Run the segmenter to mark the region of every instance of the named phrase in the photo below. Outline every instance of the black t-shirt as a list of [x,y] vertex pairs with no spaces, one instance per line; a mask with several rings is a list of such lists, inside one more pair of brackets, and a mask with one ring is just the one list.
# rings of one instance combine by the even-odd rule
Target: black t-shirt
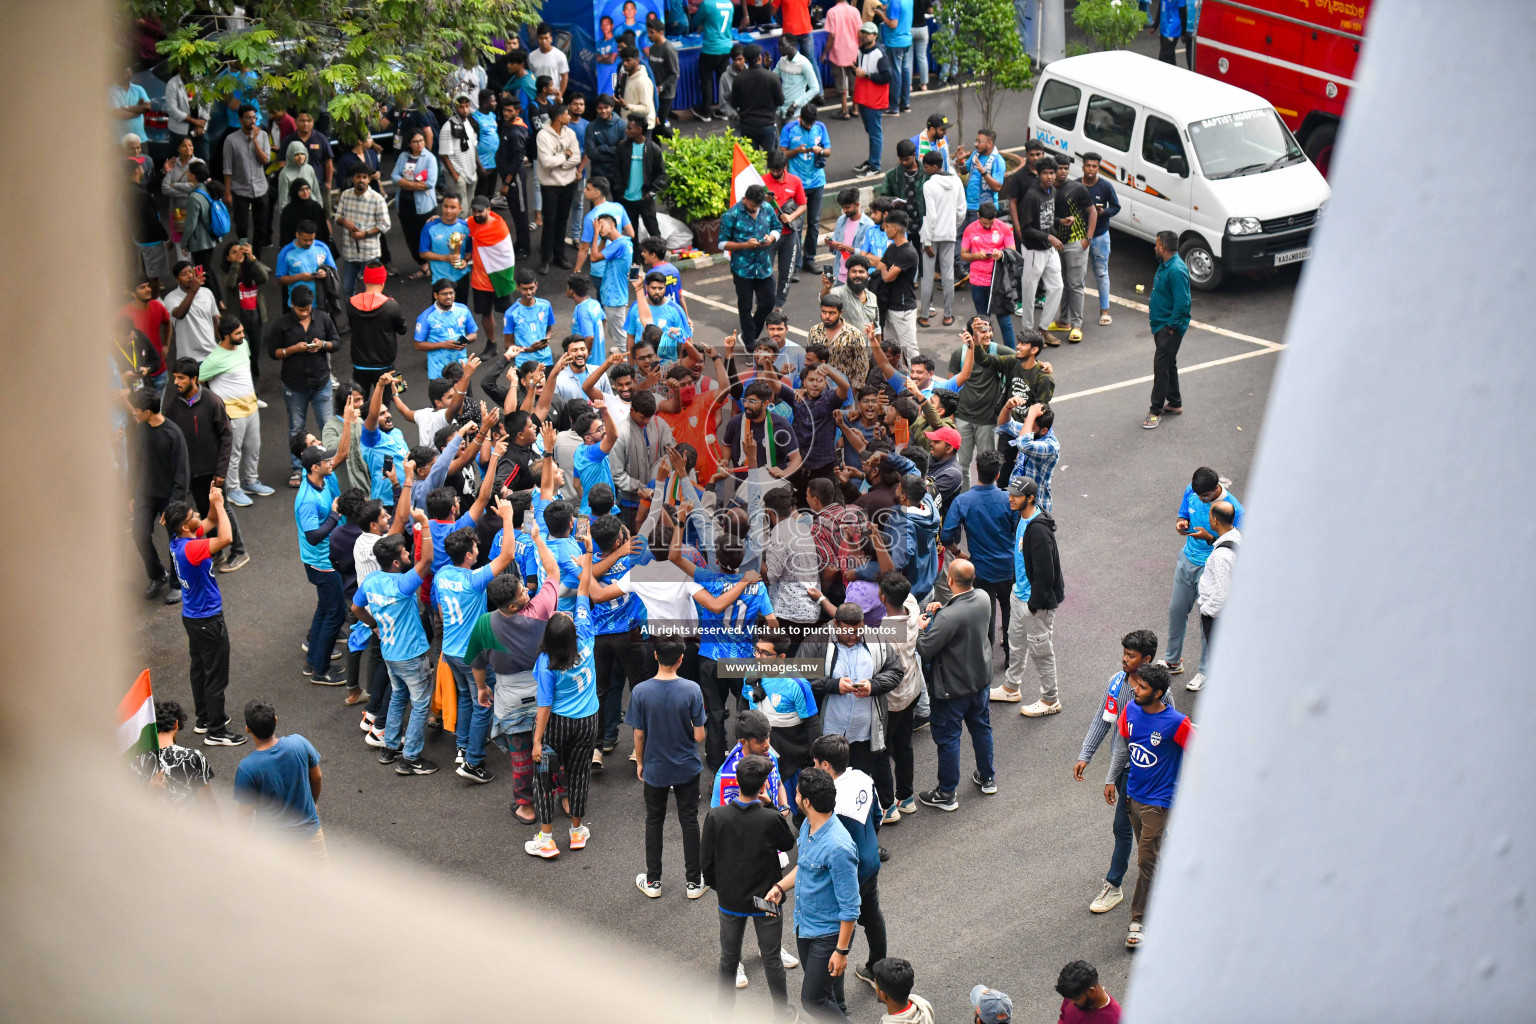
[[1055,215],[1059,218],[1072,218],[1071,226],[1060,228],[1056,235],[1064,242],[1080,242],[1087,238],[1087,212],[1094,203],[1086,187],[1076,180],[1070,180],[1055,187],[1056,207]]
[[901,268],[893,280],[884,283],[882,300],[887,310],[897,312],[915,309],[916,305],[915,287],[919,264],[917,250],[909,242],[889,246],[883,258],[886,265]]
[[[771,413],[766,413],[764,422],[750,422],[750,436],[756,440],[757,449],[756,460],[759,467],[787,468],[790,455],[798,450],[798,443],[790,421]],[[744,464],[742,449],[744,414],[737,414],[727,424],[721,437],[722,444],[738,464]],[[765,429],[770,419],[774,444],[773,457],[770,461]]]
[[[1025,195],[1031,188],[1038,186],[1038,177],[1026,167],[1022,167],[1017,171],[1007,177],[1003,183],[1003,189],[999,198],[1004,205],[1011,200],[1022,202]],[[1000,213],[1008,212],[1006,206]]]

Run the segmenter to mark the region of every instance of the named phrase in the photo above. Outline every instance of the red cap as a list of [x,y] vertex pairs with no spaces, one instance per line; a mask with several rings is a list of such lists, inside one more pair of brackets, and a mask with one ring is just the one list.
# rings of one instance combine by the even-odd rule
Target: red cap
[[363,279],[365,284],[376,285],[381,285],[387,282],[388,271],[386,267],[381,266],[377,267],[365,267],[363,271]]
[[961,446],[961,438],[957,430],[951,427],[944,427],[929,431],[925,434],[928,439],[941,441],[958,450]]

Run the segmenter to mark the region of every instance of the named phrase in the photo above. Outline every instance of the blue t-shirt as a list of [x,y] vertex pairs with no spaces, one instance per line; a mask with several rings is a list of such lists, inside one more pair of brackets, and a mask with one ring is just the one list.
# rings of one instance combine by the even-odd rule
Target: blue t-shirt
[[1126,704],[1125,715],[1120,724],[1120,735],[1126,739],[1130,756],[1127,783],[1127,796],[1140,803],[1169,808],[1173,799],[1185,749],[1192,732],[1192,726],[1187,716],[1168,706],[1156,715],[1146,713],[1133,699]]
[[[315,238],[307,248],[300,247],[296,241],[286,244],[279,253],[274,266],[274,276],[281,277],[304,273],[314,273],[322,266],[328,268],[328,274],[338,273],[334,257],[326,243]],[[290,303],[295,289],[301,285],[316,291],[318,282],[299,281],[289,285],[287,293]]]
[[447,536],[464,527],[475,527],[476,520],[467,512],[462,514],[455,520],[445,521],[429,520],[428,525],[433,545],[433,560],[432,571],[436,573],[450,562],[445,543]]
[[[434,303],[419,314],[415,325],[414,340],[419,342],[438,343],[463,339],[476,332],[475,322],[468,306],[456,301],[447,311]],[[429,379],[441,378],[444,367],[452,363],[463,363],[466,358],[466,350],[462,349],[433,349],[427,353],[427,370]]]
[[622,205],[611,200],[607,200],[594,205],[584,216],[580,241],[595,248],[589,250],[589,260],[592,264],[592,273],[595,277],[601,273],[601,255],[593,249],[600,249],[603,243],[597,238],[595,224],[597,217],[607,215],[613,217],[622,236],[624,229],[632,223],[626,210]]
[[645,784],[654,787],[669,787],[695,780],[703,769],[693,731],[706,723],[706,712],[701,688],[696,682],[682,678],[667,679],[651,678],[634,687],[624,722],[633,728],[644,732],[643,771]]
[[1032,588],[1026,572],[1024,554],[1024,538],[1029,522],[1040,514],[1038,510],[1028,518],[1021,518],[1016,527],[1013,545],[1014,577],[1013,594],[1020,600],[1027,602],[1031,596]]
[[339,486],[334,473],[325,477],[321,488],[315,488],[306,475],[301,480],[294,507],[301,559],[304,564],[320,570],[332,569],[328,537],[314,544],[308,541],[306,533],[319,527],[331,515],[332,505],[339,497]]
[[478,135],[477,148],[477,160],[482,167],[494,168],[499,142],[497,115],[493,112],[473,111],[471,115],[475,122]]
[[469,275],[471,268],[470,257],[471,239],[466,223],[461,219],[449,224],[435,217],[424,226],[421,236],[421,251],[447,256],[458,255],[465,261],[463,267],[457,270],[448,262],[433,260],[429,264],[432,280],[448,279],[456,283],[455,292],[457,298],[467,297],[467,285],[460,287],[460,283]]
[[212,558],[209,551],[209,542],[202,537],[192,538],[177,537],[170,545],[180,579],[182,592],[182,617],[194,619],[209,618],[222,613],[221,594],[212,574]]
[[371,574],[361,582],[353,603],[368,610],[375,620],[383,656],[386,661],[409,661],[426,653],[430,645],[422,624],[415,595],[423,580],[413,567],[404,573],[392,573],[381,570]]
[[[627,593],[612,601],[595,603],[592,610],[594,631],[597,635],[623,633],[640,624],[646,618],[646,611],[642,600],[637,594]],[[603,586],[613,585],[623,579],[630,571],[630,561],[627,555],[619,558],[615,563],[597,582]],[[594,554],[594,562],[601,561],[604,556]]]
[[[1190,485],[1183,494],[1177,518],[1187,519],[1191,531],[1200,527],[1213,534],[1210,524],[1210,504],[1202,501]],[[1188,536],[1183,551],[1184,557],[1194,565],[1203,566],[1211,553],[1212,542]],[[1243,526],[1244,508],[1235,496],[1224,488],[1218,500],[1225,500],[1234,507],[1234,527],[1239,529]]]
[[[131,82],[127,85],[115,84],[110,88],[111,106],[115,109],[127,108],[151,101],[146,89],[137,82]],[[149,141],[146,130],[144,116],[140,114],[120,121],[114,118],[114,123],[120,126],[121,130],[112,137],[115,144],[124,136],[131,133],[137,135],[147,151]]]
[[628,275],[633,253],[633,244],[629,238],[622,237],[601,245],[602,273],[600,288],[600,298],[603,306],[620,307],[628,303],[629,293]]
[[[670,301],[660,306],[650,306],[652,323],[662,330],[662,335],[657,347],[657,356],[664,363],[676,361],[681,344],[693,337],[692,327],[682,309]],[[638,302],[631,304],[624,323],[624,331],[638,340],[642,333],[642,325],[638,317]]]
[[588,365],[593,366],[600,365],[606,358],[603,324],[606,319],[601,303],[596,299],[589,296],[575,306],[572,317],[572,334],[591,339],[589,346]]
[[[556,322],[552,306],[547,300],[535,298],[532,305],[524,305],[519,299],[509,306],[504,316],[503,332],[516,340],[515,344],[524,348],[545,340],[553,329]],[[550,347],[546,346],[538,351],[520,353],[514,358],[518,366],[532,362],[539,362],[546,366],[553,366],[554,358]]]
[[581,596],[573,616],[577,631],[577,657],[573,667],[565,670],[551,670],[547,653],[540,653],[534,667],[537,703],[538,707],[550,707],[553,714],[572,719],[581,719],[595,714],[598,708],[593,657],[594,636],[590,616],[590,600]]
[[470,569],[449,565],[435,573],[432,584],[432,596],[441,613],[443,625],[442,654],[463,658],[467,650],[470,637],[479,616],[488,612],[485,590],[493,576],[491,566],[487,565],[477,569]]
[[995,180],[1001,182],[1006,172],[1005,162],[1001,154],[995,151],[985,157],[975,153],[968,155],[967,165],[969,169],[966,184],[966,198],[967,210],[977,210],[983,202],[997,202],[997,192],[987,187],[982,176],[983,169]]
[[[797,118],[785,125],[780,134],[780,147],[787,149],[794,149],[803,146],[817,146],[830,149],[830,139],[827,127],[818,120],[807,130]],[[824,187],[826,183],[824,166],[817,166],[817,154],[806,152],[790,157],[788,161],[788,171],[801,179],[802,186],[806,189]]]
[[911,32],[912,26],[913,12],[910,0],[887,0],[885,15],[898,23],[896,28],[887,27],[883,19],[878,22],[882,44],[887,47],[909,47],[913,44]]
[[281,737],[268,750],[254,750],[241,761],[236,770],[233,795],[236,803],[255,806],[256,817],[274,825],[311,835],[321,829],[309,776],[310,769],[320,763],[321,758],[314,746],[302,735],[289,734]]
[[702,16],[701,36],[701,50],[702,54],[717,55],[728,54],[735,43],[732,27],[736,10],[730,0],[703,0],[699,7],[699,12]]
[[604,483],[615,490],[608,454],[603,451],[600,444],[584,444],[576,449],[573,460],[573,466],[582,483],[583,491],[578,514],[590,514],[589,497],[593,488],[600,483]]
[[638,202],[643,198],[644,178],[644,168],[643,164],[644,146],[634,145],[631,149],[631,157],[623,196],[626,201]]
[[[728,754],[715,776],[711,799],[711,807],[721,806],[724,802],[738,798],[740,791],[736,773],[737,764],[745,754],[741,743],[737,742]],[[782,783],[777,753],[770,747],[768,755],[772,764],[769,776],[764,783],[763,791],[768,793],[772,801],[776,803]]]
[[[575,591],[580,586],[581,568],[577,561],[585,552],[580,543],[572,536],[554,537],[550,535],[543,513],[551,502],[544,502],[539,492],[535,490],[532,500],[535,520],[546,539],[546,543],[557,563],[560,587]],[[557,610],[574,612],[576,605],[576,595],[557,598]]]
[[384,460],[386,456],[392,457],[397,479],[401,478],[404,471],[404,463],[408,456],[409,447],[400,428],[392,428],[388,431],[370,430],[365,427],[361,432],[360,439],[364,461],[369,470],[371,483],[370,498],[377,499],[389,507],[395,503],[394,487],[384,473]]
[[869,254],[878,258],[883,256],[890,244],[890,240],[884,230],[883,224],[878,224],[865,231],[863,236],[855,247],[855,251]]
[[753,698],[753,689],[750,679],[743,684],[741,693],[751,709],[760,709],[779,715],[792,715],[802,720],[816,716],[818,707],[807,680],[796,677],[762,677],[759,681],[765,693],[765,700],[760,703]]
[[[700,656],[717,660],[728,658],[752,658],[755,643],[749,631],[758,621],[760,617],[773,614],[773,608],[763,584],[759,582],[748,586],[740,597],[722,613],[717,614],[700,605],[698,611],[700,626]],[[741,578],[740,574],[726,574],[707,569],[696,569],[693,581],[717,598],[733,587]]]
[[[666,261],[661,261],[644,272],[648,274],[654,272],[661,273],[667,280],[665,295],[672,303],[677,304],[681,312],[682,296],[683,292],[680,272],[676,266]],[[686,320],[686,311],[684,315]]]

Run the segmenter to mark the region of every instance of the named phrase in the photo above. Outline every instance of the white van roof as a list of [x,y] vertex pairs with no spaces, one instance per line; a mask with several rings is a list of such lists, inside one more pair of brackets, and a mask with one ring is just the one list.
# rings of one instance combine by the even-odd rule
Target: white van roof
[[1115,50],[1080,55],[1051,62],[1045,70],[1048,75],[1061,77],[1091,90],[1097,89],[1148,105],[1185,123],[1237,112],[1270,107],[1270,103],[1254,93],[1149,57],[1123,50]]

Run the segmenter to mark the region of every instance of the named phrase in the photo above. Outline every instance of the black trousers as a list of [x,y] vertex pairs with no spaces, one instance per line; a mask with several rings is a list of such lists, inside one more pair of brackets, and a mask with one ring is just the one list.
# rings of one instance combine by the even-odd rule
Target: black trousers
[[622,718],[624,686],[626,679],[631,689],[647,677],[645,670],[645,654],[639,629],[635,628],[623,633],[601,634],[594,638],[594,669],[599,700],[601,728],[599,739],[602,745],[610,748],[617,743]]
[[543,224],[541,231],[541,262],[548,263],[556,259],[566,260],[564,236],[578,182],[573,182],[567,185],[541,185]]
[[914,794],[913,783],[914,778],[913,723],[917,701],[913,700],[904,710],[888,712],[886,741],[894,772],[895,797],[898,802],[912,798]]
[[399,206],[401,228],[410,257],[423,268],[427,268],[427,263],[420,255],[420,242],[423,228],[433,213],[421,214],[415,211],[414,192],[405,192]]
[[654,786],[646,782],[643,787],[646,812],[645,831],[647,882],[659,882],[662,876],[663,831],[669,792],[673,795],[682,836],[685,866],[685,878],[687,882],[700,882],[702,878],[700,863],[700,834],[698,818],[699,790],[699,775],[685,782],[671,786]]
[[1216,619],[1212,616],[1206,615],[1202,612],[1200,619],[1203,643],[1204,647],[1209,647]]
[[[654,237],[660,237],[661,233],[658,223],[654,196],[635,201],[619,198],[619,203],[624,208],[632,223],[643,224],[647,232]],[[633,254],[634,262],[640,263],[638,244]]]
[[1166,37],[1159,35],[1159,60],[1176,66],[1176,49],[1181,38],[1185,46],[1186,54],[1186,60],[1189,70],[1194,71],[1193,67],[1195,59],[1195,44],[1192,35],[1184,35],[1180,37]]
[[226,625],[222,613],[206,618],[182,618],[187,635],[190,663],[189,681],[193,697],[196,722],[214,729],[220,728],[225,719],[225,692],[229,681],[230,647]]
[[775,283],[771,275],[761,278],[748,278],[733,274],[737,299],[741,338],[746,350],[750,352],[762,334],[767,316],[772,310],[776,296]]
[[988,623],[988,634],[989,648],[996,640],[995,621],[997,617],[997,610],[1001,609],[1002,641],[1006,661],[1011,658],[1008,636],[1011,614],[1010,599],[1014,582],[1013,580],[993,582],[976,579],[975,586],[989,595],[993,610]]
[[672,133],[670,122],[673,107],[674,97],[670,96],[664,97],[657,95],[656,99],[657,111],[656,116],[657,122],[653,134],[660,137],[670,137]]
[[1166,327],[1154,333],[1155,348],[1150,411],[1154,414],[1160,414],[1165,404],[1181,407],[1182,403],[1177,368],[1177,357],[1184,333],[1173,327]]
[[765,153],[771,152],[777,148],[778,133],[775,125],[771,123],[764,125],[749,125],[738,123],[738,131],[743,137]]
[[849,744],[850,749],[849,760],[850,767],[858,769],[870,775],[874,781],[878,799],[882,808],[889,808],[894,801],[894,786],[889,748],[876,752],[871,750],[871,743],[867,741],[856,741]]
[[[860,888],[861,906],[858,925],[864,929],[869,955],[865,965],[869,967],[887,956],[887,932],[885,920],[879,903],[878,873]],[[841,985],[839,985],[839,996],[841,996]]]
[[507,187],[505,198],[507,204],[508,220],[514,239],[514,253],[519,258],[526,258],[531,252],[531,234],[527,214],[528,204],[526,200],[526,183],[524,171],[520,171],[514,174],[500,174],[501,178]]
[[[730,66],[730,58],[728,53],[714,55],[701,52],[699,63],[701,82],[701,95],[706,105],[718,105],[724,100],[720,94],[719,83],[720,75]],[[708,87],[706,92],[704,86]]]
[[249,239],[254,255],[259,256],[267,240],[262,228],[268,226],[267,214],[268,196],[251,198],[235,194],[233,198],[232,223],[235,234],[239,237]]
[[[170,500],[141,499],[136,499],[133,514],[133,537],[150,581],[168,579],[169,585],[180,588],[180,584],[174,557],[170,558],[168,571],[160,559],[154,544],[153,533],[160,516]],[[168,545],[172,538],[168,528],[166,532]]]
[[722,680],[716,677],[716,660],[700,656],[698,660],[698,672],[697,679],[703,692],[706,709],[705,762],[707,770],[712,774],[723,764],[726,751],[726,731],[725,722],[728,714],[727,701],[732,680]]
[[745,929],[749,920],[754,927],[772,1004],[777,1012],[782,1013],[788,1005],[786,972],[782,960],[783,916],[755,916],[750,918],[721,912],[719,916],[721,952],[718,969],[718,1004],[726,1018],[736,999],[735,977],[737,966],[740,962]]

